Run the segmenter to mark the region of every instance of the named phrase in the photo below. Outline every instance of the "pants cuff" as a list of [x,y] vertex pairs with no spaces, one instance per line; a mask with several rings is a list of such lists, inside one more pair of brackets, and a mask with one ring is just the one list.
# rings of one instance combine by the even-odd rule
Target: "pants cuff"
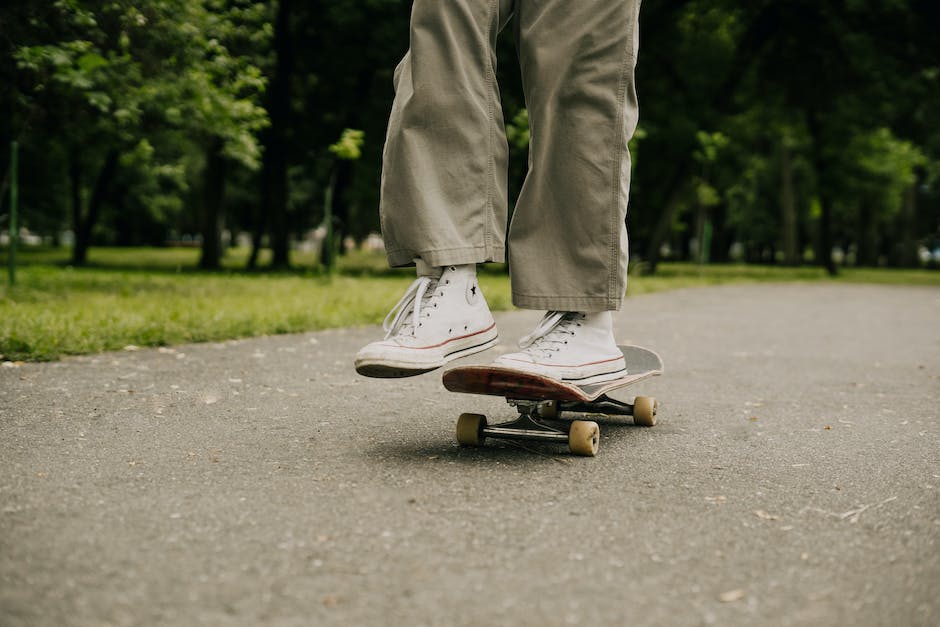
[[619,311],[622,305],[623,298],[594,297],[584,296],[548,296],[526,295],[513,292],[512,301],[515,306],[520,308],[549,311],[576,311],[590,313],[605,311]]
[[452,249],[442,249],[426,251],[418,251],[401,249],[385,251],[390,267],[404,267],[414,265],[414,259],[419,258],[429,265],[434,266],[460,265],[489,262],[505,263],[505,248],[488,248],[484,246]]

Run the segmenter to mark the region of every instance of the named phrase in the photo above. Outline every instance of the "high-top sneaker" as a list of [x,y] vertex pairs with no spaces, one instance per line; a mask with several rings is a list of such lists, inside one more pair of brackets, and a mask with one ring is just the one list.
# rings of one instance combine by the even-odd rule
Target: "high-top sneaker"
[[492,365],[511,368],[546,376],[579,385],[602,382],[619,378],[627,374],[623,354],[617,346],[613,334],[611,313],[607,311],[598,313],[564,312],[549,311],[533,332],[522,339],[519,344],[523,351],[499,356]]
[[387,335],[383,340],[370,343],[359,351],[354,364],[358,373],[364,376],[386,378],[413,376],[433,370],[452,360],[482,351],[496,345],[498,336],[496,326],[477,281],[475,265],[449,266],[441,268],[430,268],[419,264],[419,275],[382,323]]

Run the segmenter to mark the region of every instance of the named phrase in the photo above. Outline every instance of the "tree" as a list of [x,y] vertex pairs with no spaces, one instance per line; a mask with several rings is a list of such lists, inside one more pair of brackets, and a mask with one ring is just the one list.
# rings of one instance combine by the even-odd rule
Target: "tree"
[[345,129],[339,141],[329,147],[329,151],[335,155],[335,163],[330,177],[330,181],[326,188],[324,203],[324,224],[326,235],[323,245],[321,257],[322,264],[329,272],[335,268],[335,259],[337,252],[337,241],[334,236],[333,202],[337,179],[337,171],[342,163],[356,161],[361,157],[364,134],[361,130]]
[[[219,266],[221,225],[253,232],[253,266],[266,233],[278,267],[290,264],[290,236],[323,223],[328,212],[337,236],[361,238],[379,226],[377,211],[383,142],[392,96],[392,72],[407,47],[410,3],[403,0],[324,0],[253,3],[249,0],[117,0],[106,3],[60,0],[43,3],[12,2],[0,5],[0,138],[3,144],[16,137],[22,146],[22,215],[29,228],[55,233],[69,220],[76,235],[75,262],[83,262],[90,243],[160,243],[173,231],[203,234],[202,266]],[[699,258],[721,261],[742,247],[747,260],[798,263],[813,245],[815,262],[835,268],[830,253],[837,245],[861,263],[913,264],[918,246],[933,246],[940,233],[940,42],[928,25],[940,20],[940,4],[929,0],[753,0],[667,0],[645,4],[641,13],[643,40],[637,73],[642,123],[630,147],[635,156],[629,223],[633,250],[654,270],[662,249],[679,259],[691,258],[699,241]],[[498,73],[510,145],[510,201],[526,171],[525,109],[510,29],[498,40]],[[361,159],[339,161],[329,148],[348,127],[364,131]],[[710,155],[701,137],[727,140]]]
[[[176,82],[179,122],[183,122],[206,152],[203,182],[202,253],[199,264],[201,268],[216,269],[220,267],[222,251],[221,243],[222,209],[227,170],[231,161],[254,171],[260,166],[261,152],[256,136],[268,123],[266,112],[257,101],[266,86],[261,70],[255,65],[250,52],[254,47],[265,47],[271,30],[263,28],[265,16],[264,6],[241,0],[209,0],[205,6],[189,5],[191,13],[188,24],[192,27],[190,46],[183,48],[193,56],[185,62],[189,70],[184,74],[186,81]],[[231,46],[240,46],[246,51],[242,54],[233,53]]]
[[923,152],[909,142],[897,139],[887,127],[854,136],[845,151],[852,156],[845,164],[841,177],[845,183],[836,206],[837,214],[841,214],[843,225],[858,244],[857,260],[859,265],[873,266],[880,265],[880,258],[898,254],[891,244],[892,240],[906,243],[899,255],[909,258],[913,253],[913,237],[904,231],[910,228],[910,217],[903,215],[909,190],[916,182],[918,169],[926,165],[927,160]]
[[72,260],[77,266],[85,263],[92,231],[119,163],[120,155],[136,145],[135,129],[142,121],[144,93],[139,88],[139,66],[130,53],[132,33],[145,19],[134,11],[115,15],[97,16],[75,4],[57,3],[52,16],[32,34],[43,43],[16,47],[14,55],[19,69],[31,73],[34,79],[25,96],[27,106],[37,109],[22,117],[28,119],[39,118],[54,132],[55,140],[63,146],[69,190],[73,230],[75,239]]
[[[19,35],[34,42],[14,47],[19,71],[29,73],[30,81],[23,89],[23,100],[31,111],[22,118],[43,120],[44,137],[31,139],[64,145],[75,238],[72,261],[77,266],[86,263],[88,247],[103,205],[114,192],[114,182],[122,165],[133,162],[122,158],[132,152],[152,155],[150,137],[171,130],[183,130],[187,137],[208,146],[213,184],[220,185],[215,156],[235,159],[250,167],[257,165],[259,150],[254,135],[265,123],[265,114],[252,100],[264,85],[259,71],[244,60],[231,55],[220,41],[233,29],[232,14],[222,11],[220,3],[209,0],[191,3],[184,0],[116,1],[91,9],[78,1],[56,1],[43,20],[27,20],[33,30]],[[210,200],[221,195],[206,194]]]
[[253,244],[247,267],[255,269],[263,236],[266,229],[270,228],[273,253],[271,265],[276,268],[289,268],[288,177],[288,132],[293,120],[291,109],[291,90],[294,68],[294,49],[292,32],[293,6],[292,0],[278,0],[276,9],[273,34],[274,67],[265,104],[270,120],[270,126],[265,131],[262,138],[264,148],[261,175],[261,199],[253,230]]
[[734,96],[751,66],[753,50],[760,46],[762,24],[752,19],[747,9],[723,3],[698,0],[675,0],[661,4],[645,5],[641,13],[643,40],[637,72],[638,89],[641,97],[641,124],[645,135],[642,140],[644,159],[636,168],[632,186],[630,217],[633,249],[643,251],[648,271],[655,271],[662,250],[692,196],[689,189],[696,169],[694,154],[698,147],[697,132],[706,129],[719,129],[735,100]]

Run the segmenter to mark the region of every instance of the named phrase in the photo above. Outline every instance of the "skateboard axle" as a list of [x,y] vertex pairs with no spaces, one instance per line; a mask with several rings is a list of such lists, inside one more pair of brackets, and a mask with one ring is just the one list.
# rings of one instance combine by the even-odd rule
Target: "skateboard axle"
[[512,439],[523,439],[537,441],[553,441],[566,443],[568,439],[567,433],[549,426],[540,421],[537,411],[539,403],[530,401],[516,401],[510,400],[510,404],[516,406],[520,415],[516,420],[498,425],[484,427],[482,433],[488,437]]
[[593,413],[611,416],[615,415],[622,416],[632,416],[634,413],[634,405],[604,395],[591,402],[575,401],[563,401],[558,403],[558,410],[559,414],[563,412],[583,413]]
[[517,424],[514,422],[506,425],[491,427],[487,427],[483,429],[483,434],[489,437],[512,439],[521,439],[537,441],[552,441],[564,443],[568,443],[568,437],[565,433],[553,430],[531,429],[524,429],[510,426]]

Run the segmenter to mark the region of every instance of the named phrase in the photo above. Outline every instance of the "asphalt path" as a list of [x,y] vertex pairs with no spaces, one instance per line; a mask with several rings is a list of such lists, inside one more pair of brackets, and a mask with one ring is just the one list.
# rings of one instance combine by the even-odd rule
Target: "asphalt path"
[[[615,420],[603,424],[598,458],[571,457],[561,448],[496,444],[477,449],[457,447],[452,432],[462,410],[508,419],[514,411],[500,399],[452,394],[442,389],[439,372],[401,381],[358,378],[351,365],[355,350],[380,332],[374,327],[107,354],[0,368],[0,625],[893,625],[939,625],[940,615],[940,289],[812,283],[691,289],[631,298],[617,319],[618,340],[650,347],[662,354],[666,374],[627,391],[660,399],[659,425],[646,429]],[[497,315],[502,345],[462,363],[484,363],[532,328],[540,314],[520,311]]]

